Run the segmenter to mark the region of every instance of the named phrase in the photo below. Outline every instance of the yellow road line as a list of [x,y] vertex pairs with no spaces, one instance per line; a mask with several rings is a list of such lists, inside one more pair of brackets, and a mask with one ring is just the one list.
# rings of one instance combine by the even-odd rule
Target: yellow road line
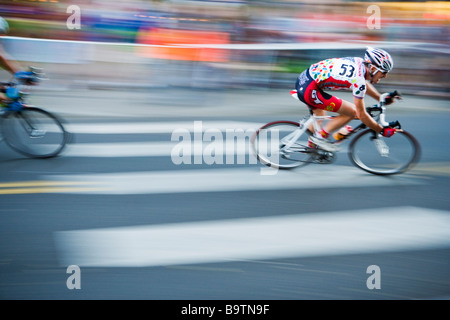
[[433,163],[429,162],[431,163],[422,163],[424,164],[419,163],[417,166],[412,169],[411,173],[427,174],[434,175],[450,175],[450,163],[448,162],[439,162]]
[[[36,180],[34,181],[17,181],[0,183],[0,195],[15,194],[47,193],[66,193],[89,192],[93,192],[110,190],[114,190],[116,187],[112,186],[108,186],[106,182],[96,181],[66,181]],[[413,175],[434,176],[450,176],[450,162],[430,162],[428,163],[418,163],[409,173]]]
[[44,181],[38,180],[36,181],[28,181],[16,182],[0,183],[0,194],[19,194],[42,193],[72,193],[81,191],[85,192],[88,191],[98,191],[105,190],[105,188],[99,187],[94,187],[91,185],[98,185],[98,182],[67,181]]
[[39,181],[28,181],[16,182],[0,183],[0,188],[11,188],[30,187],[54,186],[75,185],[82,185],[95,184],[95,182],[70,181],[41,181],[37,180]]
[[106,189],[104,188],[100,188],[78,187],[45,187],[41,188],[37,187],[39,188],[24,188],[4,189],[0,189],[0,194],[19,194],[42,193],[72,193],[82,191],[84,192],[89,191],[93,192],[94,191],[102,191]]

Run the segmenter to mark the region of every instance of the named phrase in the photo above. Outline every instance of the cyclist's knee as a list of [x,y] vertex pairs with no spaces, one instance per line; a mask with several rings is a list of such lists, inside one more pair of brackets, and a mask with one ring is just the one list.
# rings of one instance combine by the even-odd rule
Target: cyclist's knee
[[314,108],[313,111],[316,116],[324,116],[326,115],[326,111],[322,109]]

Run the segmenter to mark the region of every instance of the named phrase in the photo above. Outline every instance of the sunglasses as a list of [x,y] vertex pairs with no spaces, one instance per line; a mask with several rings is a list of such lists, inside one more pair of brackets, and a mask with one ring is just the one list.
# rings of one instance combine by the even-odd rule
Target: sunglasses
[[373,67],[375,67],[377,71],[381,72],[383,75],[387,75],[389,73],[387,72],[382,70],[375,66]]

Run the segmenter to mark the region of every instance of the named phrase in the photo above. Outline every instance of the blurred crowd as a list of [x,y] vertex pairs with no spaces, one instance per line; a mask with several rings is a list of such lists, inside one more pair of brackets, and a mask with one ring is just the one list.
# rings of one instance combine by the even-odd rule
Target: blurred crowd
[[[277,1],[273,0],[250,1],[238,0],[166,0],[146,0],[116,1],[94,0],[29,0],[27,1],[0,1],[0,11],[2,16],[10,21],[12,35],[28,37],[75,40],[138,42],[141,34],[153,29],[176,29],[197,31],[202,30],[222,32],[228,34],[230,43],[304,42],[309,41],[329,41],[359,39],[401,41],[429,41],[447,44],[449,35],[450,5],[447,1],[386,2],[330,0]],[[68,8],[74,5],[80,8],[81,29],[71,30],[66,26],[72,13]],[[378,27],[374,21],[376,10],[371,6],[379,6]]]
[[[10,36],[51,39],[139,44],[160,46],[160,50],[152,50],[147,57],[180,61],[225,62],[250,66],[256,64],[269,66],[273,72],[296,73],[322,55],[321,47],[314,48],[315,43],[328,43],[331,49],[336,42],[363,41],[383,41],[417,44],[414,49],[394,49],[403,57],[398,66],[405,69],[393,81],[400,82],[408,80],[416,85],[425,80],[434,88],[441,86],[439,79],[449,76],[448,51],[450,11],[450,2],[442,1],[384,2],[333,0],[281,0],[255,0],[251,1],[239,0],[148,0],[116,1],[94,0],[30,0],[26,1],[0,1],[0,14],[10,23]],[[237,51],[229,52],[211,49],[201,51],[191,50],[177,50],[167,47],[180,44],[213,45],[246,44],[311,44],[308,50],[280,50],[276,53],[264,51]],[[411,80],[411,73],[407,70],[412,64],[416,66],[420,75]],[[325,55],[350,54],[355,52],[328,51]],[[73,28],[74,18],[78,14],[79,28]],[[79,11],[70,10],[74,5]]]

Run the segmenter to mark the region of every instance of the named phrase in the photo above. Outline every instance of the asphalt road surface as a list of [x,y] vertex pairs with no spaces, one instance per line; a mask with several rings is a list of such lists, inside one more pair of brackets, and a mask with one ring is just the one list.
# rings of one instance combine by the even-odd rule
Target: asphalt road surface
[[[192,154],[180,159],[173,151],[177,143],[175,134],[191,133],[194,125],[221,133],[225,142],[227,130],[251,130],[268,121],[281,119],[296,120],[302,113],[288,102],[280,104],[279,112],[261,101],[279,93],[262,92],[260,100],[247,110],[241,94],[216,97],[209,92],[185,93],[186,102],[162,101],[162,93],[134,93],[103,91],[86,91],[79,94],[66,92],[42,93],[35,98],[43,107],[62,116],[74,139],[60,157],[44,160],[27,159],[0,143],[0,300],[45,299],[244,300],[373,300],[448,299],[450,295],[450,217],[448,196],[450,171],[448,128],[450,114],[443,101],[413,97],[409,97],[389,114],[389,120],[400,120],[405,128],[417,137],[422,147],[422,158],[418,165],[405,174],[389,177],[374,176],[352,166],[344,149],[334,164],[312,165],[296,170],[271,174],[244,150],[231,150],[215,157],[213,163],[200,154]],[[211,142],[201,133],[196,141],[206,148]],[[420,108],[423,101],[429,101],[429,109]]]

